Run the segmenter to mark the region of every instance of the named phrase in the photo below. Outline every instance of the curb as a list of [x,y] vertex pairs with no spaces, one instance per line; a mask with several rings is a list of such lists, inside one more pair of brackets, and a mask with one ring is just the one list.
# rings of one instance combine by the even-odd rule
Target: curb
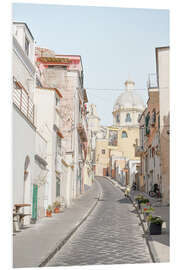
[[98,202],[101,198],[102,194],[102,192],[99,192],[99,195],[95,202],[93,204],[88,211],[71,231],[65,238],[58,243],[57,242],[56,246],[49,254],[37,267],[44,267],[52,258],[66,243],[70,238],[76,231],[81,225],[88,217],[94,209],[96,206]]
[[[129,199],[133,205],[137,213],[141,224],[144,232],[145,240],[146,238],[146,243],[148,247],[151,258],[154,263],[160,262],[159,258],[158,257],[157,253],[152,242],[151,243],[152,239],[150,235],[147,236],[146,230],[142,219],[138,209],[136,205],[135,204],[135,203],[129,195],[128,197]],[[124,193],[124,189],[122,189],[122,188],[119,184],[118,182],[116,185],[115,184],[115,182],[109,178],[105,176],[105,178],[111,182],[114,186],[116,186],[118,185],[122,192],[123,191]]]
[[154,263],[160,262],[159,258],[158,257],[157,253],[153,245],[151,236],[150,235],[149,233],[147,236],[147,232],[146,230],[142,219],[138,209],[135,203],[131,198],[130,196],[129,199],[132,203],[134,207],[135,208],[141,223],[142,229],[143,227],[144,234],[146,241],[149,251],[151,258]]

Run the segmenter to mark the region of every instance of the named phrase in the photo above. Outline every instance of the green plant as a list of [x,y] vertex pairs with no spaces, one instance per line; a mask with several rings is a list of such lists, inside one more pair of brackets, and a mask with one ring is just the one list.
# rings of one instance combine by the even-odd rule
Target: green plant
[[159,225],[162,225],[164,221],[160,218],[162,217],[149,215],[147,219],[148,221],[148,222]]
[[148,208],[144,208],[144,212],[146,213],[150,213],[154,211],[154,208],[150,207]]
[[135,197],[135,200],[138,201],[142,200],[146,197],[141,196],[143,195],[139,195]]
[[53,204],[53,208],[60,207],[60,202],[59,201],[55,201]]
[[49,204],[47,210],[50,212],[52,212],[52,206],[50,205]]
[[140,203],[143,204],[149,203],[149,199],[145,198],[144,197],[141,201],[140,199]]

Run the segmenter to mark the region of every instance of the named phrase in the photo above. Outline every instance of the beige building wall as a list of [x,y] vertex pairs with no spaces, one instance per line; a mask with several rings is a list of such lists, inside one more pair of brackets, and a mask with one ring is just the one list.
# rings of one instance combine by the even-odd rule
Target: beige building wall
[[[139,128],[137,127],[118,128],[108,127],[107,138],[105,139],[97,139],[96,142],[96,175],[103,176],[103,169],[105,170],[104,171],[110,167],[111,167],[109,163],[109,158],[114,155],[120,157],[126,157],[127,161],[128,159],[135,160],[140,160],[140,158],[135,156],[134,148],[135,140],[139,138]],[[111,131],[117,131],[118,133],[118,137],[117,146],[110,146],[109,143],[109,131],[113,130]],[[127,138],[122,138],[122,132],[126,132],[127,136]],[[103,149],[104,151],[105,149],[105,155],[104,153]]]
[[[99,176],[103,176],[103,169],[107,169],[108,168],[109,158],[109,151],[106,139],[97,139],[96,142],[96,156],[95,154],[96,167],[95,174]],[[104,149],[105,151],[105,152],[103,151]]]
[[[135,158],[134,147],[135,140],[139,138],[139,129],[138,127],[136,128],[131,127],[127,128],[124,128],[120,130],[119,131],[118,150],[122,152],[122,156],[127,158],[128,159],[139,160],[138,156],[137,158],[136,156]],[[128,137],[126,138],[122,138],[122,132],[124,131],[126,132]]]
[[169,203],[169,199],[170,171],[170,140],[169,136],[170,124],[170,114],[169,91],[169,47],[163,47],[161,48],[156,48],[156,52],[157,70],[159,87],[160,109],[160,146],[161,168],[161,174],[163,201],[164,205]]

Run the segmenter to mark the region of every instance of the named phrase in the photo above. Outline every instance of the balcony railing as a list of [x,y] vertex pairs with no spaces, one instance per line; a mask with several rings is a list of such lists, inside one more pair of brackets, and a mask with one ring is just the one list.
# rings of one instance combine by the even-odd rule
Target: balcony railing
[[157,77],[156,73],[150,73],[148,77],[147,85],[148,89],[157,88],[158,86]]
[[28,92],[23,88],[22,88],[20,83],[16,82],[15,85],[15,87],[13,89],[13,102],[24,115],[34,126],[34,105],[32,101],[29,96]]
[[61,157],[58,153],[55,160],[55,164],[56,170],[59,174],[60,173],[62,172],[62,168]]

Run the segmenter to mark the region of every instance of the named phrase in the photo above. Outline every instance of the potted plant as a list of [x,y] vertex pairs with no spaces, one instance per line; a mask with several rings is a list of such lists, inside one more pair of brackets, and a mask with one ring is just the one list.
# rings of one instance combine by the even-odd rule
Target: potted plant
[[144,208],[149,208],[149,200],[148,199],[144,197],[141,201],[140,199],[139,205],[140,203],[140,207],[142,214],[144,212]]
[[48,205],[48,208],[46,210],[46,217],[51,217],[52,215],[52,206],[50,205]]
[[135,197],[135,201],[136,200],[138,204],[138,208],[140,209],[140,207],[141,201],[145,198],[141,195],[139,195]]
[[53,204],[54,213],[60,213],[60,202],[59,201],[55,201]]
[[152,213],[154,210],[154,208],[150,207],[146,208],[143,209],[144,213],[144,217],[146,221],[147,219],[151,212]]
[[143,198],[140,202],[140,204],[145,204],[149,203],[149,199],[145,198]]
[[162,225],[164,221],[162,220],[160,216],[155,216],[149,215],[147,219],[149,224],[149,230],[151,235],[157,235],[161,234],[162,229]]

